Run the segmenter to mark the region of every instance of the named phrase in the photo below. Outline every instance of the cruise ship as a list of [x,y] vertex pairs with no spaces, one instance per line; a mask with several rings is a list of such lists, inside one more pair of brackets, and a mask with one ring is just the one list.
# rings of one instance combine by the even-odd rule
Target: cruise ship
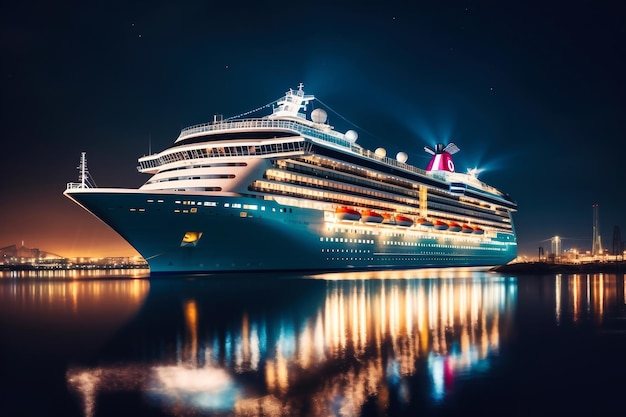
[[425,170],[408,164],[406,152],[398,152],[395,158],[388,157],[385,148],[369,151],[357,143],[358,135],[355,130],[340,132],[328,123],[328,107],[312,95],[306,95],[301,84],[295,89],[289,89],[284,96],[265,106],[270,114],[255,118],[249,117],[252,112],[226,119],[215,116],[214,121],[185,128],[171,146],[162,151],[138,158],[138,171],[151,177],[137,189],[95,187],[89,180],[85,153],[81,157],[79,181],[68,183],[64,194],[112,228],[144,257],[153,273],[211,273],[235,271],[332,271],[393,268],[492,266],[505,264],[517,257],[517,245],[512,216],[518,206],[509,196],[478,179],[475,172],[456,172],[452,156],[460,149],[453,143],[423,147],[432,157]]

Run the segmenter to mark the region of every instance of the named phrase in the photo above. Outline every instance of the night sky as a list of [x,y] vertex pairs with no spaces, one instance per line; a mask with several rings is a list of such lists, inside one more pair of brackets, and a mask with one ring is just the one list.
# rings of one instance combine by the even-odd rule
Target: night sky
[[538,246],[550,249],[549,237],[561,235],[564,249],[591,250],[592,204],[600,205],[600,230],[604,246],[610,247],[615,224],[626,232],[624,164],[626,108],[626,3],[617,0],[593,2],[450,2],[446,1],[384,2],[251,2],[149,1],[127,2],[4,2],[0,5],[1,85],[1,152],[0,247],[22,244],[65,256],[125,256],[137,253],[106,226],[62,195],[67,182],[77,181],[80,152],[87,152],[89,169],[99,187],[138,187],[150,177],[136,172],[137,157],[169,146],[183,127],[212,120],[213,114],[236,115],[269,103],[302,82],[307,93],[315,95],[343,117],[329,112],[329,122],[342,131],[353,129],[359,133],[358,143],[371,150],[384,146],[389,156],[405,150],[411,163],[424,169],[429,160],[423,146],[454,141],[461,150],[454,158],[458,171],[479,167],[481,179],[509,194],[520,206],[514,217],[521,254],[536,255]]

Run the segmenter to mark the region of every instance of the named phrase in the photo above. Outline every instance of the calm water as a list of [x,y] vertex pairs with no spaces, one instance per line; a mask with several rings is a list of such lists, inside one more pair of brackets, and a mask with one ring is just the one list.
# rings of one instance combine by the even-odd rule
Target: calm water
[[219,277],[187,276],[149,279],[144,271],[121,271],[109,276],[101,273],[5,273],[0,280],[0,416],[311,416],[568,415],[626,415],[626,314],[623,275],[509,276],[471,270],[427,270],[297,276],[263,274]]

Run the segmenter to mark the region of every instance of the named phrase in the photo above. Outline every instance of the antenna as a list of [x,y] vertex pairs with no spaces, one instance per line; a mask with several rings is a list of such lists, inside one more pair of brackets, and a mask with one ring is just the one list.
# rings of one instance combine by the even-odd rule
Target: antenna
[[91,177],[87,168],[86,152],[81,152],[81,156],[80,163],[78,168],[79,172],[79,182],[80,188],[92,188],[96,187],[95,181]]
[[81,188],[87,188],[87,171],[86,152],[81,152],[81,157],[79,165],[79,181],[81,185]]
[[602,255],[603,251],[601,240],[601,236],[599,230],[599,204],[592,204],[593,213],[593,217],[592,240],[592,256],[597,256]]

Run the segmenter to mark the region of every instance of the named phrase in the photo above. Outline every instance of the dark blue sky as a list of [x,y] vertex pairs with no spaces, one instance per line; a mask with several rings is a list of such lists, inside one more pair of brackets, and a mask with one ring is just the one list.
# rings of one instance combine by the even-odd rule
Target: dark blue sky
[[68,181],[76,181],[79,153],[86,150],[91,172],[99,186],[139,186],[148,178],[136,173],[136,157],[169,146],[183,126],[209,121],[216,112],[230,116],[267,104],[303,81],[306,92],[315,95],[345,118],[330,114],[330,122],[341,130],[353,128],[359,132],[359,143],[369,149],[384,146],[391,155],[404,150],[413,164],[424,168],[428,161],[422,146],[453,140],[462,151],[455,156],[456,168],[484,167],[481,179],[510,194],[520,204],[515,219],[521,252],[533,254],[553,235],[565,237],[563,248],[591,249],[592,203],[600,204],[601,233],[605,246],[610,244],[614,225],[625,227],[624,168],[626,105],[626,6],[622,1],[580,2],[410,2],[382,2],[368,6],[363,2],[181,2],[70,2],[63,5],[46,2],[3,3],[0,7],[1,76],[2,198],[0,205],[0,247],[20,243],[62,254],[133,253],[116,235],[61,195]]

